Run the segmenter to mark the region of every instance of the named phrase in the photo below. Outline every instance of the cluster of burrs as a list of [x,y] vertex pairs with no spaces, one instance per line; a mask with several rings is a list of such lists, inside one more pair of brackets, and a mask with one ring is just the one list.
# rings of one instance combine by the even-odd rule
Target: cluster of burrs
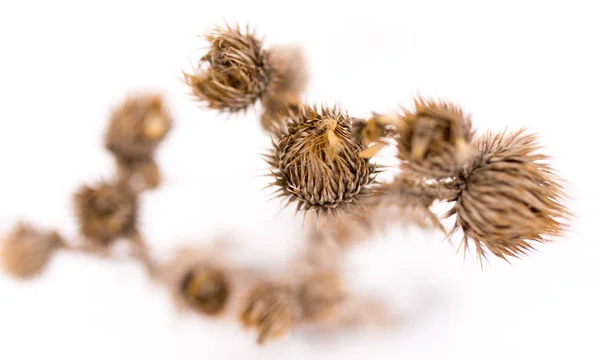
[[[206,38],[210,46],[194,71],[184,74],[184,79],[195,97],[207,108],[230,114],[243,113],[260,103],[260,124],[272,138],[273,148],[265,157],[271,168],[272,186],[276,194],[304,214],[311,214],[303,250],[289,268],[278,272],[236,264],[219,241],[212,247],[179,249],[171,259],[162,265],[153,258],[137,226],[138,198],[160,184],[160,173],[153,155],[171,128],[172,121],[159,95],[136,95],[126,100],[111,116],[105,138],[105,146],[115,158],[118,172],[112,180],[81,188],[74,197],[81,238],[68,242],[57,232],[46,232],[21,223],[4,237],[1,259],[6,272],[23,279],[39,275],[56,249],[74,250],[94,255],[112,256],[115,242],[123,240],[130,245],[132,258],[141,262],[152,278],[169,289],[178,308],[209,316],[233,314],[243,326],[257,330],[259,343],[281,337],[302,324],[330,328],[348,327],[353,324],[386,323],[391,315],[383,312],[378,300],[351,293],[341,274],[341,265],[346,250],[352,245],[390,227],[408,224],[437,229],[449,239],[457,232],[462,233],[461,245],[465,251],[472,244],[480,261],[486,260],[489,253],[506,260],[526,254],[536,244],[564,234],[570,214],[564,203],[563,182],[548,163],[548,156],[541,154],[537,136],[523,130],[476,134],[469,115],[456,104],[418,97],[412,107],[390,114],[375,113],[368,118],[353,117],[338,107],[316,107],[302,101],[309,79],[300,48],[285,46],[266,47],[248,27],[227,26],[210,31]],[[377,181],[375,176],[385,170],[374,163],[373,158],[385,147],[394,148],[399,164],[397,175],[389,182]],[[447,202],[451,209],[441,218],[430,209],[437,202]],[[448,232],[440,221],[454,216],[454,226]]]

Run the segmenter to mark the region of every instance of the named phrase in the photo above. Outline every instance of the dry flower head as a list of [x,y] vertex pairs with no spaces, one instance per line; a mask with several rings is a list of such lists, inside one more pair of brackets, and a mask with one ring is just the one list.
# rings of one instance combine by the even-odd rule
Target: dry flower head
[[470,240],[474,244],[479,258],[486,257],[486,248],[499,258],[518,257],[533,249],[533,243],[548,241],[548,236],[561,236],[565,229],[565,221],[569,214],[563,202],[563,194],[562,181],[547,162],[549,157],[538,152],[540,146],[536,135],[528,134],[522,129],[515,132],[488,133],[477,140],[478,154],[459,176],[455,184],[458,190],[454,205],[446,217],[456,215],[456,221],[452,233],[461,228],[463,235],[462,245],[466,251]]
[[165,107],[161,96],[152,94],[143,94],[128,97],[123,104],[113,112],[109,123],[108,130],[105,135],[105,147],[116,156],[118,160],[124,163],[132,163],[152,157],[157,147],[169,132],[172,126],[172,120]]
[[193,73],[184,73],[184,79],[187,85],[191,87],[193,95],[209,108],[232,113],[244,111],[251,106],[264,95],[271,80],[273,70],[270,58],[270,54],[263,46],[262,40],[258,39],[248,26],[243,31],[238,25],[232,26],[227,25],[223,27],[217,27],[204,37],[210,45],[208,52],[201,58],[197,68]]
[[221,269],[210,267],[191,268],[182,279],[180,291],[190,306],[198,311],[207,315],[216,315],[222,312],[225,308],[228,302],[230,295],[230,282],[225,272]]
[[400,159],[402,170],[419,178],[430,178],[441,179],[457,175],[463,165],[474,153],[471,143],[474,133],[472,129],[470,116],[464,113],[460,107],[447,102],[438,102],[417,97],[414,111],[404,110],[404,114],[400,117],[397,127],[398,158]]
[[298,115],[292,117],[288,125],[287,133],[274,142],[274,151],[267,159],[272,168],[272,172],[275,180],[271,185],[277,187],[278,196],[287,198],[287,204],[296,201],[298,211],[316,210],[320,214],[346,212],[361,207],[361,198],[370,194],[368,186],[374,182],[375,168],[368,160],[358,156],[365,146],[353,140],[350,128],[350,117],[336,108],[323,108],[319,111],[310,106],[302,105]]
[[5,235],[1,245],[0,258],[4,270],[9,274],[16,277],[24,279],[31,278],[37,276],[42,272],[49,261],[54,251],[64,245],[63,240],[57,232],[48,232],[42,231],[24,223],[19,223],[7,234]]
[[100,182],[93,187],[87,186],[82,186],[74,196],[75,208],[81,234],[92,244],[102,246],[107,246],[116,239],[122,237],[130,237],[137,233],[136,225],[137,219],[137,197],[131,188],[123,182]]
[[239,313],[239,320],[245,327],[257,329],[258,335],[257,343],[263,344],[267,341],[277,339],[282,337],[289,333],[292,329],[300,323],[302,316],[302,307],[298,299],[297,293],[293,285],[266,281],[261,281],[250,288],[244,298],[241,309]]

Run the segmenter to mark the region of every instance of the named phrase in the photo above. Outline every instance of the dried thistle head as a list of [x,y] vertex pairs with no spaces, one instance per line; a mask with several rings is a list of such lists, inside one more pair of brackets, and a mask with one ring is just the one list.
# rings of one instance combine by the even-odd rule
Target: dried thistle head
[[440,179],[456,175],[464,164],[474,153],[471,143],[474,133],[469,115],[464,113],[461,108],[453,104],[445,102],[439,102],[417,98],[415,102],[415,111],[405,110],[398,122],[397,127],[398,158],[401,162],[401,168],[407,173],[413,174],[420,178],[431,178]]
[[361,198],[370,194],[369,186],[374,180],[375,168],[368,160],[359,156],[365,145],[356,142],[352,137],[350,127],[350,117],[337,109],[323,108],[319,111],[310,106],[302,105],[298,114],[292,117],[286,133],[274,144],[275,149],[267,160],[272,167],[275,180],[271,185],[278,187],[279,196],[287,198],[289,203],[297,201],[297,211],[315,210],[319,213],[332,213],[345,212],[361,207]]
[[136,234],[137,210],[137,197],[131,188],[123,182],[101,182],[92,187],[88,186],[82,186],[74,196],[75,208],[81,234],[93,244],[101,246],[107,246],[114,240],[120,237],[128,237]]
[[479,258],[486,257],[486,248],[500,258],[521,256],[533,248],[533,242],[548,242],[548,236],[558,236],[564,233],[569,212],[562,203],[564,196],[561,180],[547,161],[549,157],[539,153],[538,137],[521,130],[514,132],[504,132],[496,134],[487,133],[477,141],[478,153],[456,180],[457,195],[452,200],[456,202],[446,217],[456,214],[456,221],[452,233],[461,228],[463,235],[462,244],[466,252],[469,240],[473,242]]
[[188,305],[201,313],[208,315],[216,315],[220,313],[225,309],[230,297],[231,285],[227,275],[224,270],[216,267],[204,266],[206,267],[196,267],[188,270],[181,282],[180,287],[180,291],[183,298],[187,301]]
[[187,85],[191,87],[193,95],[209,108],[232,113],[244,111],[251,106],[264,95],[271,80],[273,71],[269,52],[263,46],[262,40],[258,39],[248,26],[243,30],[238,26],[227,26],[214,28],[205,38],[210,44],[209,50],[201,59],[195,72],[190,74],[184,72],[184,79]]
[[185,247],[178,249],[172,258],[159,269],[160,279],[168,288],[177,309],[182,312],[192,311],[207,316],[216,316],[230,313],[233,300],[238,298],[240,291],[257,278],[254,270],[247,267],[234,267],[229,259],[228,248],[221,246],[226,244],[222,240],[227,240],[228,244],[230,239],[222,239],[206,247]]
[[347,296],[346,292],[343,288],[338,271],[316,271],[309,275],[304,277],[297,287],[298,296],[303,312],[303,320],[308,323],[318,323],[330,321],[338,316],[340,308]]
[[34,277],[40,274],[46,266],[55,250],[65,245],[58,232],[47,232],[34,228],[27,224],[23,223],[19,223],[3,238],[0,254],[0,259],[3,267],[6,272],[11,275],[20,278],[25,279]]
[[172,126],[172,120],[163,103],[162,97],[154,94],[142,94],[127,98],[123,104],[113,112],[109,124],[108,130],[105,135],[105,147],[121,161],[129,161],[144,160],[152,156],[156,148],[169,132]]
[[161,182],[161,176],[160,171],[154,159],[150,158],[141,160],[129,161],[117,158],[117,166],[118,176],[121,181],[128,182],[130,187],[137,193],[139,193],[145,190],[157,188]]
[[249,289],[242,303],[239,315],[239,320],[245,327],[254,328],[258,331],[258,337],[257,342],[262,345],[268,340],[272,340],[280,338],[284,336],[292,330],[296,325],[300,323],[302,316],[302,307],[298,299],[297,293],[292,285],[265,281],[261,281]]

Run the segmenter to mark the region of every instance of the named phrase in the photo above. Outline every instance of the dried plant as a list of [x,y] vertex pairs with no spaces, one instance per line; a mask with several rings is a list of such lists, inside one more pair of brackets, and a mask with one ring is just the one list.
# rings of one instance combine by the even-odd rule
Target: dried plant
[[230,289],[229,281],[225,273],[221,270],[216,268],[205,267],[191,269],[186,273],[180,285],[180,291],[183,296],[191,306],[197,309],[201,312],[210,315],[214,315],[220,313],[224,309],[229,297]]
[[184,73],[184,79],[195,97],[208,108],[229,113],[244,112],[258,101],[262,102],[263,112],[261,119],[261,124],[265,130],[277,134],[281,133],[285,127],[290,112],[296,112],[300,104],[300,97],[306,87],[308,80],[304,56],[300,48],[289,46],[275,46],[268,49],[264,47],[263,43],[248,26],[243,30],[238,26],[227,26],[214,28],[205,38],[210,45],[208,52],[201,58],[197,67],[193,73]]
[[169,289],[176,307],[181,311],[193,311],[203,315],[210,316],[221,315],[227,313],[234,301],[247,286],[246,284],[255,280],[257,276],[257,271],[246,267],[235,266],[225,255],[225,251],[220,245],[225,241],[221,239],[210,247],[198,247],[194,248],[186,247],[178,249],[172,259],[161,267],[159,271],[159,278]]
[[302,105],[298,116],[293,116],[288,126],[288,131],[274,145],[274,152],[266,159],[272,167],[275,180],[271,185],[278,188],[278,195],[288,199],[288,204],[295,201],[297,205],[297,211],[315,210],[322,214],[350,211],[361,207],[361,198],[370,194],[369,185],[374,182],[375,168],[367,159],[358,156],[365,146],[354,141],[351,135],[350,117],[336,108],[331,109],[323,108],[319,111],[310,106]]
[[184,72],[184,79],[187,85],[191,87],[194,96],[209,108],[233,113],[244,111],[264,96],[273,77],[273,66],[270,52],[263,47],[263,43],[248,26],[243,30],[238,26],[232,26],[216,27],[205,37],[210,46],[208,52],[202,57],[195,72],[190,74]]
[[42,231],[24,223],[18,223],[4,238],[1,245],[0,257],[2,265],[5,271],[15,277],[26,279],[38,276],[43,270],[49,261],[54,251],[64,246],[64,243],[60,235],[56,231],[48,232]]
[[397,124],[398,120],[396,116],[392,115],[374,114],[372,117],[366,120],[357,118],[352,118],[352,134],[355,141],[361,143],[369,147],[361,152],[360,155],[366,158],[370,158],[377,154],[382,149],[388,145],[390,138],[394,136],[397,131]]
[[105,135],[105,146],[114,156],[117,164],[119,177],[125,181],[131,181],[132,185],[137,192],[157,187],[160,182],[160,172],[153,158],[156,149],[172,129],[172,119],[165,107],[161,96],[154,94],[141,94],[128,97],[122,105],[114,111],[110,119],[108,129]]
[[86,185],[81,187],[74,196],[75,206],[81,234],[93,245],[103,247],[110,245],[115,239],[134,236],[137,232],[136,226],[138,209],[137,197],[130,187],[122,182],[101,182],[92,187]]
[[466,251],[470,240],[474,244],[479,257],[486,257],[486,248],[500,258],[521,256],[533,248],[533,242],[548,242],[548,236],[562,235],[565,229],[565,221],[569,214],[562,202],[564,197],[562,183],[551,166],[547,162],[549,157],[538,152],[540,148],[537,135],[527,134],[522,129],[516,132],[488,133],[477,140],[478,154],[461,173],[454,184],[458,190],[454,206],[446,216],[456,215],[456,221],[452,232],[463,230],[463,245]]
[[105,147],[119,159],[125,162],[145,161],[153,156],[156,148],[169,132],[172,126],[172,120],[166,109],[160,96],[152,94],[153,95],[138,95],[127,98],[123,104],[113,112],[105,137]]
[[[306,60],[298,47],[280,46],[266,48],[250,29],[237,26],[217,27],[205,37],[210,46],[193,73],[183,75],[186,83],[207,108],[229,113],[240,113],[260,102],[262,107],[261,124],[273,138],[273,150],[265,157],[271,169],[276,197],[283,198],[306,216],[305,245],[287,269],[272,277],[274,271],[245,266],[232,260],[224,247],[180,248],[165,264],[156,261],[138,229],[138,199],[145,190],[157,187],[162,177],[154,155],[174,124],[159,94],[140,94],[128,97],[112,114],[104,137],[105,147],[114,156],[117,169],[113,177],[90,186],[82,186],[73,197],[81,238],[68,243],[56,232],[46,232],[21,223],[3,237],[0,260],[5,272],[23,280],[40,274],[57,248],[113,257],[112,244],[119,239],[126,239],[132,254],[126,258],[141,262],[151,279],[167,288],[177,309],[216,319],[235,317],[243,326],[256,330],[260,344],[283,337],[301,324],[329,330],[376,324],[388,325],[396,321],[381,299],[351,292],[343,276],[345,254],[352,244],[366,240],[393,227],[415,224],[423,228],[440,230],[449,238],[460,230],[465,251],[473,243],[480,260],[489,252],[503,259],[524,255],[537,244],[564,234],[570,214],[563,201],[562,181],[548,162],[549,157],[539,153],[538,137],[521,131],[484,135],[475,140],[470,116],[454,103],[416,98],[413,110],[404,110],[403,114],[373,114],[369,119],[353,118],[339,109],[305,105],[301,99],[308,83]],[[374,181],[376,174],[384,170],[370,160],[388,145],[395,147],[400,164],[391,182]],[[453,205],[445,217],[456,216],[455,223],[448,235],[431,206],[441,200]]]
[[461,168],[473,153],[471,142],[474,135],[470,116],[464,113],[460,107],[447,102],[437,102],[420,98],[416,98],[414,111],[405,110],[398,123],[398,133],[397,137],[398,149],[398,157],[401,162],[401,168],[407,175],[412,174],[418,178],[426,178],[441,179],[456,176]]
[[269,340],[274,340],[282,337],[290,332],[302,319],[302,306],[299,300],[295,288],[289,284],[270,281],[260,281],[250,288],[244,299],[242,307],[239,313],[239,320],[246,328],[255,328],[258,333],[257,343],[262,344]]

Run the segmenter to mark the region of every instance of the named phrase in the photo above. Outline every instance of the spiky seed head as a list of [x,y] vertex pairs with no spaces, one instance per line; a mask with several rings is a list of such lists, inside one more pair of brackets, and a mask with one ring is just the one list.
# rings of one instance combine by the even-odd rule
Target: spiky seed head
[[124,159],[116,158],[118,176],[121,181],[128,182],[130,186],[136,193],[140,193],[145,190],[154,189],[160,185],[161,181],[161,176],[159,168],[154,159],[150,158],[144,159],[142,160],[128,161]]
[[404,114],[400,117],[397,128],[398,157],[401,162],[401,168],[407,173],[419,178],[429,178],[440,179],[456,175],[464,164],[474,153],[471,143],[474,133],[469,115],[464,113],[460,107],[447,102],[438,102],[417,97],[414,111],[404,110]]
[[295,201],[297,205],[297,211],[315,210],[319,213],[331,213],[346,212],[360,207],[362,197],[370,194],[369,185],[373,183],[375,170],[368,160],[360,157],[359,153],[364,149],[364,145],[353,141],[350,128],[350,117],[336,108],[323,108],[318,111],[313,107],[302,105],[298,114],[292,117],[288,125],[287,133],[274,143],[274,150],[268,160],[273,169],[275,180],[272,185],[278,187],[279,195],[288,199],[288,204]]
[[155,94],[141,94],[128,97],[123,104],[113,112],[109,123],[108,130],[105,135],[105,147],[119,159],[130,162],[144,160],[152,156],[156,148],[171,130],[172,120],[163,103],[162,97]]
[[133,235],[136,231],[137,213],[137,197],[131,188],[126,184],[122,182],[101,182],[92,187],[88,186],[82,186],[74,196],[75,208],[81,234],[94,244],[102,246],[107,246],[114,240],[120,237],[125,237]]
[[63,246],[64,242],[57,232],[48,232],[42,231],[24,223],[19,223],[5,236],[2,242],[0,252],[0,259],[5,272],[15,277],[26,279],[32,278],[39,275],[45,268],[55,250]]
[[302,307],[303,313],[303,319],[308,323],[314,323],[325,322],[336,317],[338,315],[340,307],[347,295],[343,288],[339,274],[335,271],[327,271],[323,272],[316,272],[305,277],[298,286],[298,297]]
[[270,52],[263,48],[262,40],[258,39],[248,26],[243,31],[238,25],[232,26],[227,25],[223,27],[217,27],[204,37],[210,45],[208,52],[201,58],[197,68],[193,73],[184,73],[184,79],[186,83],[192,90],[193,95],[210,109],[233,113],[244,111],[251,106],[264,95],[271,80],[273,70],[270,58]]
[[486,257],[486,249],[500,258],[517,257],[525,254],[532,249],[534,243],[548,241],[548,236],[558,236],[564,233],[569,212],[563,203],[564,197],[562,182],[548,162],[549,157],[539,153],[538,137],[522,129],[515,132],[487,133],[475,142],[479,152],[457,179],[456,186],[458,190],[454,205],[445,217],[456,215],[456,219],[452,234],[459,229],[463,232],[462,245],[466,251],[469,241],[474,244],[479,258]]
[[238,267],[233,265],[228,257],[226,249],[221,247],[218,241],[208,246],[195,247],[184,247],[177,249],[173,257],[158,269],[158,279],[167,286],[177,310],[183,313],[193,312],[207,316],[217,316],[229,313],[232,300],[239,298],[240,289],[247,287],[250,280],[254,280],[253,271],[246,267]]
[[225,308],[230,296],[230,283],[224,271],[220,269],[211,267],[197,267],[189,270],[184,276],[180,286],[181,295],[185,298],[189,306],[206,315],[216,315],[222,312]]
[[261,281],[250,288],[244,298],[241,306],[241,310],[239,314],[239,320],[245,327],[257,329],[258,333],[257,343],[262,344],[269,340],[274,340],[282,337],[289,333],[302,320],[302,307],[298,299],[297,293],[292,285],[266,281]]

